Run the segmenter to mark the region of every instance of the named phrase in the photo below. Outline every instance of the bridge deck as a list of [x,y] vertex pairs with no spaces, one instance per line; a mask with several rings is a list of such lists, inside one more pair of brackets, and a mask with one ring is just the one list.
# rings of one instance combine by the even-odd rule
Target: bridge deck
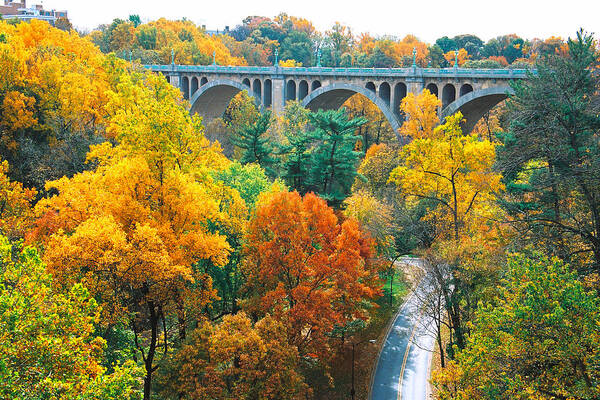
[[231,66],[209,65],[172,65],[144,65],[144,67],[156,72],[183,73],[241,74],[299,76],[328,76],[365,77],[369,76],[407,78],[446,78],[450,77],[463,78],[506,79],[522,79],[527,78],[528,70],[535,74],[535,70],[519,69],[477,69],[455,68],[420,68],[416,67],[406,68],[342,68],[320,67],[288,67],[262,66]]

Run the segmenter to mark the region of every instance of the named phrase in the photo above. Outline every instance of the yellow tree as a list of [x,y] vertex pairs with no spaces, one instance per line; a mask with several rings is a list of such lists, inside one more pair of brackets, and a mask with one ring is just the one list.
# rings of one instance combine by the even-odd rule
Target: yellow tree
[[460,232],[487,215],[487,210],[494,201],[494,193],[502,189],[501,176],[491,170],[495,157],[495,145],[486,140],[481,140],[475,135],[464,135],[460,126],[462,114],[458,113],[446,119],[446,123],[435,128],[431,134],[422,136],[417,130],[416,138],[403,149],[404,163],[392,171],[390,178],[406,196],[431,200],[438,204],[439,213],[450,223],[452,236],[457,241],[460,237]]
[[[107,92],[109,99],[105,108],[109,121],[107,128],[108,136],[119,141],[119,152],[122,156],[131,155],[142,155],[159,175],[163,176],[167,170],[176,168],[183,172],[198,175],[207,168],[223,168],[229,162],[221,153],[218,144],[211,145],[204,135],[204,129],[199,118],[195,114],[192,118],[186,110],[187,104],[182,98],[179,90],[168,84],[163,77],[154,74],[137,72],[130,74],[123,74],[120,78],[115,90]],[[101,152],[94,152],[94,155],[102,158]]]
[[[466,320],[471,318],[480,294],[475,286],[493,277],[494,273],[485,262],[493,246],[486,242],[497,243],[498,229],[494,221],[498,219],[499,210],[495,202],[495,193],[503,189],[501,175],[491,170],[495,159],[495,147],[493,143],[481,139],[474,134],[463,134],[461,129],[462,115],[458,113],[446,118],[445,124],[435,127],[431,125],[436,118],[437,107],[431,106],[425,113],[414,97],[403,103],[403,110],[413,110],[402,129],[405,134],[412,133],[413,141],[402,148],[402,163],[391,172],[390,181],[396,184],[401,194],[409,201],[427,201],[433,206],[426,218],[437,221],[439,236],[430,259],[431,273],[442,294],[452,333],[451,341],[461,348],[465,346]],[[419,96],[422,103],[435,105],[438,100],[427,91]],[[413,115],[417,116],[418,121],[411,121]]]
[[403,99],[400,106],[400,111],[407,117],[400,130],[400,134],[408,138],[419,139],[432,137],[434,129],[439,125],[439,118],[437,112],[438,108],[441,107],[441,101],[427,89],[417,95],[410,93]]
[[382,142],[389,142],[396,139],[394,132],[385,116],[374,103],[361,94],[356,94],[348,99],[343,105],[347,110],[348,114],[353,118],[364,117],[369,121],[358,127],[357,134],[361,136],[362,140],[362,150],[366,153],[372,144],[378,144]]
[[287,60],[282,60],[279,62],[279,66],[282,67],[302,67],[302,63],[297,61],[293,59],[289,59]]
[[10,180],[7,175],[9,167],[7,162],[3,161],[0,165],[0,233],[11,240],[22,238],[32,225],[34,216],[32,206],[36,194],[36,190],[23,188],[23,185],[19,182]]
[[365,179],[357,179],[353,185],[353,193],[364,189],[373,194],[378,198],[388,201],[395,196],[395,185],[388,182],[390,174],[393,170],[400,162],[400,146],[396,145],[391,145],[382,143],[373,145],[368,149],[363,160],[358,168],[358,173],[362,175]]
[[136,41],[135,28],[133,22],[123,22],[114,28],[111,33],[110,47],[111,51],[117,52],[125,50],[130,50]]
[[171,21],[161,18],[146,24],[139,25],[136,29],[139,43],[143,42],[144,32],[152,31],[156,31],[155,43],[154,47],[162,63],[171,63],[171,50],[175,50],[175,62],[179,64],[209,64],[213,58],[213,53],[217,63],[221,65],[245,65],[246,61],[242,58],[232,56],[229,50],[219,36],[209,36],[203,30],[198,28],[195,24],[188,20]]
[[162,78],[151,74],[126,74],[121,77],[118,92],[111,93],[106,109],[110,117],[109,133],[121,142],[115,147],[107,143],[95,147],[87,158],[98,165],[96,169],[48,183],[47,188],[59,193],[38,203],[37,212],[41,217],[39,230],[46,245],[45,259],[51,272],[66,286],[81,281],[103,302],[103,326],[126,322],[134,334],[136,347],[146,370],[144,397],[149,398],[152,385],[152,374],[158,367],[156,360],[159,344],[167,353],[169,341],[167,323],[176,319],[180,337],[184,339],[187,325],[198,319],[203,309],[216,296],[208,273],[194,267],[199,260],[210,260],[216,265],[225,265],[230,248],[224,236],[209,227],[214,223],[228,218],[213,195],[212,180],[209,172],[226,162],[216,148],[212,147],[204,137],[198,121],[191,118],[181,103],[180,94]]
[[345,204],[344,215],[359,222],[362,228],[370,234],[375,241],[376,248],[379,255],[389,255],[393,249],[392,224],[392,208],[387,204],[379,200],[373,195],[366,190],[359,190],[346,199],[344,203]]
[[29,186],[34,186],[40,191],[47,179],[54,179],[83,170],[85,157],[89,145],[101,141],[105,122],[103,108],[107,101],[106,92],[112,85],[115,72],[125,68],[123,62],[116,62],[113,56],[105,56],[89,40],[80,37],[75,31],[67,32],[54,28],[45,22],[34,20],[30,23],[10,24],[0,20],[0,71],[0,155],[11,164],[10,176]]

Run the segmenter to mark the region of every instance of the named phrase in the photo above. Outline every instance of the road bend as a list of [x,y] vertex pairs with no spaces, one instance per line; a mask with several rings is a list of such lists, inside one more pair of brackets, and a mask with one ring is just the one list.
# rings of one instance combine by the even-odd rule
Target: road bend
[[[426,400],[429,395],[429,368],[435,339],[427,333],[427,322],[416,311],[417,296],[413,292],[402,306],[395,318],[386,338],[379,357],[372,384],[370,400]],[[420,285],[414,290],[420,290]]]

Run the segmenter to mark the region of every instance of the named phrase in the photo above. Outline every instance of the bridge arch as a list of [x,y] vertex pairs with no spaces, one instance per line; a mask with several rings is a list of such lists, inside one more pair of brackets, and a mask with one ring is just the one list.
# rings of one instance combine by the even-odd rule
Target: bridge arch
[[442,108],[445,108],[450,104],[456,100],[456,89],[454,85],[450,83],[447,83],[447,84],[443,86],[442,93]]
[[256,104],[260,109],[260,101],[254,96],[253,92],[249,86],[233,80],[225,79],[218,79],[205,84],[198,89],[190,101],[191,106],[190,111],[192,115],[196,113],[203,117],[206,122],[222,116],[233,97],[241,91],[247,91],[250,96],[254,98]]
[[260,79],[254,79],[252,86],[253,92],[254,97],[259,100],[263,99],[262,98],[262,83]]
[[272,103],[272,83],[271,79],[265,79],[263,87],[263,92],[264,90],[263,97],[263,104],[265,108],[271,107]]
[[193,77],[191,80],[191,85],[190,92],[191,96],[198,90],[199,84],[198,79],[197,77]]
[[392,112],[397,116],[401,116],[400,106],[402,101],[407,94],[407,87],[405,83],[403,82],[398,82],[394,87],[394,91]]
[[188,100],[189,100],[190,85],[189,79],[187,76],[183,76],[181,80],[181,85],[180,89],[183,93],[185,99]]
[[379,97],[382,98],[387,105],[390,106],[391,96],[391,88],[388,82],[382,82],[379,87]]
[[434,83],[429,83],[428,85],[427,83],[426,89],[430,91],[429,92],[439,98],[438,93],[438,85]]
[[397,116],[393,113],[388,104],[371,90],[367,88],[352,84],[342,83],[334,83],[329,85],[321,87],[311,92],[302,102],[303,106],[313,111],[320,109],[329,110],[334,109],[338,109],[352,96],[358,93],[366,97],[380,109],[390,124],[399,141],[404,144],[404,142],[398,132],[401,123]]
[[507,98],[509,95],[514,93],[513,89],[509,86],[498,86],[472,91],[462,96],[445,107],[442,111],[442,119],[459,111],[462,113],[466,121],[463,126],[464,133],[471,132],[481,117],[499,103]]
[[459,96],[461,97],[473,91],[473,87],[471,84],[467,83],[464,83],[460,88]]
[[301,80],[298,86],[298,100],[301,100],[305,98],[308,94],[308,82],[305,80]]
[[296,94],[296,82],[292,79],[288,80],[287,80],[285,88],[285,97],[286,101],[291,100],[296,100],[297,95]]
[[376,93],[376,87],[374,83],[370,81],[366,83],[365,87],[369,90],[374,93]]

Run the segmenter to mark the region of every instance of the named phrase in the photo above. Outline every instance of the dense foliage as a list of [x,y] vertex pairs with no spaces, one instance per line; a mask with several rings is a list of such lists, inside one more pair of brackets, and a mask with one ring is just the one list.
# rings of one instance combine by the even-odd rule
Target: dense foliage
[[36,250],[30,247],[19,249],[2,236],[0,243],[0,394],[3,398],[24,399],[56,398],[67,399],[102,399],[115,395],[122,399],[141,399],[140,393],[135,389],[138,385],[139,371],[133,362],[129,361],[120,366],[116,366],[110,375],[101,365],[102,353],[106,343],[103,339],[94,335],[94,326],[98,321],[100,310],[97,302],[80,282],[63,292],[47,271]]
[[[294,308],[292,320],[280,309],[250,301],[256,293],[250,268],[252,250],[262,239],[253,233],[272,221],[257,217],[272,212],[291,221],[293,210],[267,210],[271,201],[281,195],[301,199],[297,193],[289,193],[282,182],[270,179],[278,173],[279,154],[267,147],[261,153],[255,150],[268,142],[255,141],[270,128],[274,118],[245,106],[248,96],[231,106],[224,118],[232,128],[232,141],[243,165],[225,158],[218,143],[207,141],[199,118],[190,116],[180,92],[161,76],[138,70],[111,55],[107,56],[74,32],[66,33],[36,22],[13,25],[1,22],[3,65],[15,67],[2,76],[2,109],[3,157],[16,163],[17,170],[4,160],[0,172],[1,199],[0,228],[4,236],[1,291],[0,391],[10,398],[62,398],[253,398],[292,399],[313,393],[306,381],[313,374],[329,380],[329,362],[339,349],[329,346],[328,332],[354,320],[368,321],[379,292],[377,265],[372,263],[372,241],[352,218],[339,219],[325,201],[312,194],[305,195],[306,216],[315,226],[299,221],[299,230],[285,233],[285,241],[305,245],[313,240],[310,232],[317,227],[323,236],[322,247],[306,266],[306,282],[294,291],[294,297],[310,286],[315,293],[304,304],[331,310],[331,319],[321,321],[313,317],[321,313]],[[337,113],[333,122],[351,124],[314,148],[326,149],[332,139],[353,157],[328,176],[349,190],[358,153],[354,152],[354,121],[349,122],[344,113]],[[311,277],[323,257],[331,258],[327,281]],[[315,325],[310,352],[297,340],[307,326]],[[59,148],[68,168],[57,165],[54,147]],[[22,239],[40,249],[41,258],[33,247],[18,251]],[[313,138],[313,142],[333,131],[326,125]],[[259,278],[267,275],[262,264],[253,269]],[[43,174],[24,167],[34,162]],[[339,293],[328,290],[333,282],[340,286]],[[299,327],[293,320],[302,316],[306,321]],[[317,298],[330,298],[327,303],[312,302]],[[337,193],[330,182],[324,190]],[[37,142],[35,152],[26,143]],[[65,136],[78,142],[62,142]],[[321,223],[325,215],[331,224]],[[336,272],[347,269],[347,276]]]
[[89,145],[103,141],[106,128],[106,115],[102,110],[107,101],[107,90],[114,89],[115,79],[123,65],[113,57],[106,57],[91,43],[74,32],[68,33],[51,27],[46,23],[34,20],[29,24],[11,25],[7,23],[0,24],[0,69],[2,73],[0,88],[0,103],[2,118],[0,125],[0,156],[11,164],[10,176],[26,185],[43,191],[45,181],[76,173],[83,169],[86,155]]
[[598,285],[597,217],[598,213],[598,147],[600,131],[598,108],[600,102],[598,72],[599,52],[592,36],[580,31],[574,39],[568,41],[567,52],[546,56],[537,63],[537,75],[514,85],[515,91],[509,102],[510,130],[500,134],[498,169],[503,172],[507,190],[497,201],[508,215],[503,219],[512,229],[511,248],[523,251],[525,255],[512,255],[502,264],[501,279],[493,281],[471,319],[470,335],[448,367],[436,374],[434,379],[442,399],[592,399],[598,397],[599,362]]
[[600,306],[597,295],[585,288],[568,266],[556,258],[550,259],[539,254],[529,256],[514,255],[509,258],[507,275],[496,297],[489,303],[476,312],[473,331],[465,348],[437,380],[441,399],[528,399],[535,398],[552,399],[563,398],[590,399],[599,397],[600,367],[598,360],[600,356],[599,340]]
[[[574,40],[526,41],[512,34],[484,42],[472,34],[439,38],[432,47],[409,35],[405,39],[357,37],[341,23],[319,34],[309,21],[281,14],[275,18],[250,17],[227,34],[211,36],[188,21],[115,21],[84,38],[37,21],[25,23],[0,22],[0,344],[0,397],[20,399],[331,399],[344,397],[351,365],[347,349],[382,334],[397,305],[397,258],[408,253],[420,255],[426,273],[416,294],[417,313],[430,323],[441,365],[432,376],[440,399],[593,399],[600,397],[599,218],[600,57],[593,37],[580,31]],[[235,64],[269,64],[278,49],[283,67],[318,63],[323,65],[384,67],[412,65],[414,47],[417,65],[479,67],[536,64],[538,73],[517,84],[507,106],[488,112],[472,132],[464,132],[461,113],[439,120],[440,100],[428,91],[407,94],[399,107],[405,123],[394,133],[366,97],[353,96],[341,110],[311,111],[291,100],[280,115],[258,109],[247,93],[238,94],[206,133],[200,118],[191,115],[181,93],[163,78],[115,56],[159,63],[179,62]],[[368,363],[358,351],[358,368]]]
[[546,247],[551,254],[555,254],[566,260],[577,260],[578,265],[600,272],[600,143],[597,136],[600,126],[600,76],[597,69],[599,54],[592,37],[579,32],[577,38],[569,42],[567,57],[551,56],[543,59],[537,65],[537,74],[528,80],[514,85],[515,95],[508,104],[511,115],[511,130],[500,137],[504,145],[501,152],[500,165],[508,183],[507,187],[512,195],[505,204],[522,232],[523,239],[532,240]]

